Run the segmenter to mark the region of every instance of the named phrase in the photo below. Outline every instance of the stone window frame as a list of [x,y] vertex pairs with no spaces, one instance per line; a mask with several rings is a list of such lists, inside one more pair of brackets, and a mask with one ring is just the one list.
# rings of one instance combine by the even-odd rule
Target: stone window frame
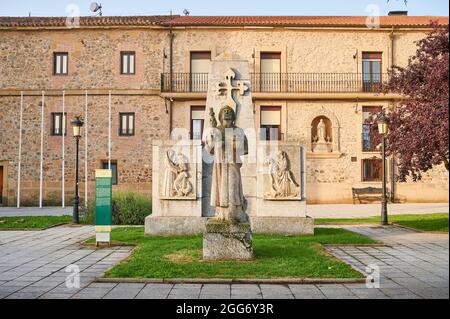
[[[118,185],[119,177],[119,173],[118,164],[117,160],[111,160],[111,170],[114,172],[113,167],[114,166],[116,167],[115,172],[116,170],[116,177],[114,180],[114,173],[112,175],[112,185]],[[101,160],[101,168],[104,169],[108,169],[108,160]]]
[[211,61],[213,61],[217,55],[217,51],[215,46],[199,45],[191,45],[184,53],[184,63],[183,68],[184,66],[184,72],[190,74],[191,72],[191,52],[210,52],[211,54]]
[[[205,113],[206,107],[206,103],[203,105],[196,103],[198,104],[194,104],[190,105],[189,115],[190,117],[189,128],[190,126],[190,140],[194,140],[193,137],[193,123],[192,112],[195,111],[204,111]],[[203,118],[202,129],[202,137],[204,132],[205,126],[204,119]]]
[[[372,157],[370,158],[365,158],[361,159],[361,181],[364,183],[381,183],[382,181],[383,176],[382,167],[382,159],[378,157]],[[364,171],[364,163],[370,161],[375,161],[375,160],[379,162],[380,168],[380,175],[378,179],[365,179],[364,176],[365,176]]]
[[[56,76],[67,76],[69,73],[69,53],[67,52],[53,52],[53,75]],[[66,60],[66,72],[62,72],[63,68],[64,69],[62,63],[61,65],[61,72],[57,72],[57,63],[58,57],[63,57],[64,55],[67,59]],[[63,64],[63,59],[61,59],[61,64],[62,62]]]
[[[136,73],[136,51],[121,51],[120,54],[120,74],[123,75],[135,75]],[[128,68],[124,73],[124,68],[123,61],[124,56],[127,56],[128,64]],[[130,66],[129,59],[130,61],[130,56],[133,56],[133,72],[130,72]]]
[[[280,107],[281,111],[281,120],[280,131],[281,139],[278,141],[285,141],[287,138],[287,131],[288,127],[287,120],[287,115],[288,109],[286,101],[274,100],[269,100],[265,101],[258,101],[254,103],[255,124],[255,128],[261,128],[261,109],[265,107]],[[259,140],[259,134],[258,137]]]
[[[136,120],[135,116],[135,112],[120,112],[119,115],[119,136],[134,136],[136,131],[135,124]],[[131,133],[130,134],[129,129],[127,126],[127,131],[125,134],[122,125],[123,121],[122,120],[123,117],[127,117],[127,121],[126,122],[128,126],[128,117],[130,117],[131,116],[133,120],[133,128]]]
[[0,159],[0,165],[3,169],[3,181],[2,179],[3,186],[3,190],[1,194],[0,192],[0,197],[2,197],[2,199],[0,207],[2,206],[6,206],[9,204],[8,199],[8,168],[9,162],[7,161],[1,161]]
[[[63,116],[63,112],[51,112],[51,136],[67,136],[67,111],[66,113],[65,111]],[[60,128],[61,132],[57,133],[56,131],[55,133],[55,120],[57,115],[61,117],[60,120]],[[65,122],[64,125],[64,135],[62,131],[62,129],[63,131],[63,121]]]
[[365,123],[364,116],[364,109],[367,108],[371,108],[375,109],[376,108],[380,108],[382,112],[384,110],[384,106],[382,105],[373,105],[365,104],[361,106],[361,115],[362,119],[361,130],[361,152],[364,153],[374,153],[379,154],[380,152],[381,151],[375,148],[371,149],[368,149],[368,150],[364,148],[364,137],[363,139],[364,133],[364,127]]
[[[278,134],[278,139],[275,141],[280,141],[284,140],[284,136],[283,127],[284,129],[283,120],[283,107],[284,106],[275,104],[273,105],[260,105],[259,108],[259,128],[262,129],[263,127],[261,120],[262,116],[262,112],[266,110],[275,111],[279,111],[280,121],[279,129]],[[261,133],[259,135],[261,138]]]
[[254,64],[254,68],[253,73],[260,73],[261,71],[261,54],[264,53],[281,53],[281,73],[287,73],[287,51],[286,47],[276,46],[261,46],[263,47],[259,47],[255,48]]

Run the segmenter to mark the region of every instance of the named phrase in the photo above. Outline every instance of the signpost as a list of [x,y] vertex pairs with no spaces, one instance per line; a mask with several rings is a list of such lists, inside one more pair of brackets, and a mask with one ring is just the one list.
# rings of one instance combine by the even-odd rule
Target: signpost
[[96,180],[96,202],[95,200],[96,208],[95,225],[96,237],[96,246],[100,243],[107,243],[110,245],[111,241],[110,239],[110,235],[112,228],[112,170],[96,170],[95,174]]

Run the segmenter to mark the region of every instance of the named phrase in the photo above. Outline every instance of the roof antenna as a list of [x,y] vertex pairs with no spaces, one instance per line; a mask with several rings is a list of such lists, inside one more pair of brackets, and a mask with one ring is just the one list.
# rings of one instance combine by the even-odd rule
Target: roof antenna
[[90,4],[90,10],[95,13],[98,12],[98,16],[102,17],[102,5],[98,3],[94,2]]
[[29,17],[31,17],[31,10],[29,13]]
[[184,8],[183,13],[185,16],[189,16],[190,14],[190,13],[186,8],[185,10]]

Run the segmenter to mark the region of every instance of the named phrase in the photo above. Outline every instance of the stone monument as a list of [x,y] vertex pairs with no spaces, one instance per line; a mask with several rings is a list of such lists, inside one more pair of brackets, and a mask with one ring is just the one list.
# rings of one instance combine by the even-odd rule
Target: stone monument
[[[213,109],[211,109],[211,127],[206,138],[206,146],[210,154],[214,154],[211,189],[211,206],[215,208],[215,217],[207,222],[203,242],[203,256],[205,260],[247,260],[253,258],[252,234],[248,216],[246,212],[247,206],[244,195],[241,174],[242,161],[240,156],[248,154],[248,141],[243,130],[236,126],[236,111],[228,105],[224,105],[220,110],[218,127]],[[230,69],[226,76],[234,77],[234,73]]]
[[[207,101],[204,117],[205,126],[202,141],[183,140],[157,141],[153,143],[152,215],[146,218],[145,229],[146,235],[168,236],[177,235],[204,234],[204,258],[209,260],[230,259],[251,259],[253,254],[252,245],[252,233],[295,235],[314,234],[314,220],[306,216],[306,182],[305,173],[306,161],[305,148],[295,141],[258,141],[259,134],[255,128],[255,111],[252,96],[249,62],[229,53],[224,53],[211,61],[208,83]],[[320,129],[320,133],[326,141],[326,130]]]

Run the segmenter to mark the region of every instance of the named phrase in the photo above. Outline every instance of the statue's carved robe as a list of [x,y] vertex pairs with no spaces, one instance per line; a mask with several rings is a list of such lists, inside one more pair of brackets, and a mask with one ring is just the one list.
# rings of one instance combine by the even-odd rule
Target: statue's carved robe
[[213,138],[209,141],[210,151],[214,158],[212,177],[211,198],[211,206],[224,208],[228,208],[230,214],[242,212],[245,208],[245,201],[243,193],[242,181],[240,169],[242,168],[241,155],[248,155],[248,142],[243,130],[237,127],[224,129],[226,128],[219,126],[213,135]]

